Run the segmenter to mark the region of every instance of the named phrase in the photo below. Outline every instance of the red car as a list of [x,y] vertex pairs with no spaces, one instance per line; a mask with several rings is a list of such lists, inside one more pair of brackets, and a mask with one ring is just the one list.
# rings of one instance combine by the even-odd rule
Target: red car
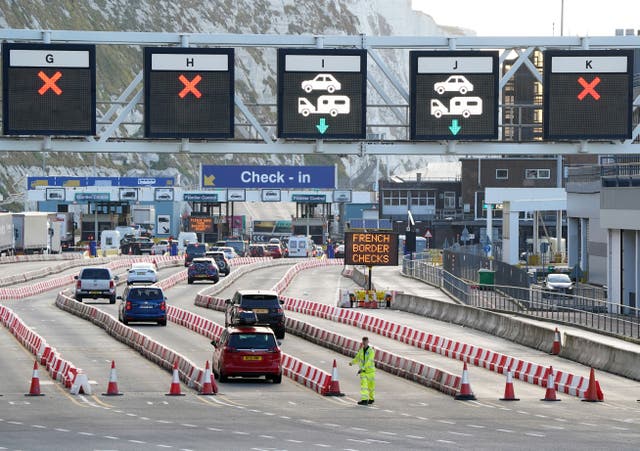
[[279,244],[269,244],[266,246],[269,254],[272,258],[282,258],[283,256],[282,250]]
[[215,376],[222,382],[226,382],[229,377],[258,377],[263,376],[277,384],[281,383],[282,377],[282,353],[273,331],[269,327],[259,326],[230,326],[224,330],[219,340],[211,342],[214,347],[212,366]]

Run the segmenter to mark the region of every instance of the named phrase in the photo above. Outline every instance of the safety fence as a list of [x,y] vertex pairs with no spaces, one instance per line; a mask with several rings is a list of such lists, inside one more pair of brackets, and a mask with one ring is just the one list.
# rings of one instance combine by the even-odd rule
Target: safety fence
[[54,254],[42,254],[20,255],[4,256],[0,257],[0,264],[3,264],[19,262],[50,261],[73,260],[80,260],[84,258],[83,254],[78,252],[64,252],[66,253]]
[[573,294],[555,293],[536,286],[513,286],[494,284],[484,284],[459,278],[440,267],[436,267],[419,260],[404,260],[402,267],[403,274],[420,280],[440,289],[456,300],[466,305],[493,311],[514,313],[576,326],[595,331],[608,333],[618,336],[640,339],[640,309],[634,307],[622,306],[606,301]]

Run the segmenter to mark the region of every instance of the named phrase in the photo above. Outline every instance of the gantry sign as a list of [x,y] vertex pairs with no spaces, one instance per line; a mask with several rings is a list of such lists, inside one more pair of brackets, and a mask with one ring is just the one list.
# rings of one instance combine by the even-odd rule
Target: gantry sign
[[144,85],[145,91],[145,136],[152,138],[232,138],[234,129],[234,49],[185,48],[144,48],[145,73]]
[[410,114],[411,140],[477,140],[498,138],[498,52],[474,52],[466,51],[438,52],[415,51],[410,53],[411,97]]
[[364,139],[366,135],[366,105],[367,59],[365,50],[321,50],[299,49],[278,49],[278,137],[285,138],[330,139]]
[[95,45],[86,45],[2,43],[3,67],[3,131],[5,135],[72,135],[81,136],[96,135],[95,52]]
[[544,53],[544,138],[552,140],[573,139],[630,139],[632,132],[632,87],[633,51],[567,51],[551,50]]

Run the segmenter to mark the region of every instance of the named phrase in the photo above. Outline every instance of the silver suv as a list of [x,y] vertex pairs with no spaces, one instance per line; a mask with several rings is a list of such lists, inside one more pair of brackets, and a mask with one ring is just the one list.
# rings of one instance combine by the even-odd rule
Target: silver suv
[[116,303],[116,283],[118,276],[113,275],[109,268],[101,267],[87,267],[80,270],[80,274],[74,277],[76,281],[75,288],[75,298],[78,302],[82,302],[84,298],[93,298],[91,299],[105,298],[109,299],[110,304]]

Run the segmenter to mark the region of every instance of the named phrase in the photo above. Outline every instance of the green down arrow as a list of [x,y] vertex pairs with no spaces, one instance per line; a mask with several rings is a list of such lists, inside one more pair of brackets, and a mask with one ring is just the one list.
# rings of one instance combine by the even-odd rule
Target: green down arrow
[[449,125],[449,130],[451,131],[453,135],[457,135],[460,130],[463,127],[459,126],[458,121],[457,119],[453,119],[450,126]]
[[316,127],[321,134],[324,134],[329,127],[326,123],[326,119],[324,118],[320,118],[319,123]]

